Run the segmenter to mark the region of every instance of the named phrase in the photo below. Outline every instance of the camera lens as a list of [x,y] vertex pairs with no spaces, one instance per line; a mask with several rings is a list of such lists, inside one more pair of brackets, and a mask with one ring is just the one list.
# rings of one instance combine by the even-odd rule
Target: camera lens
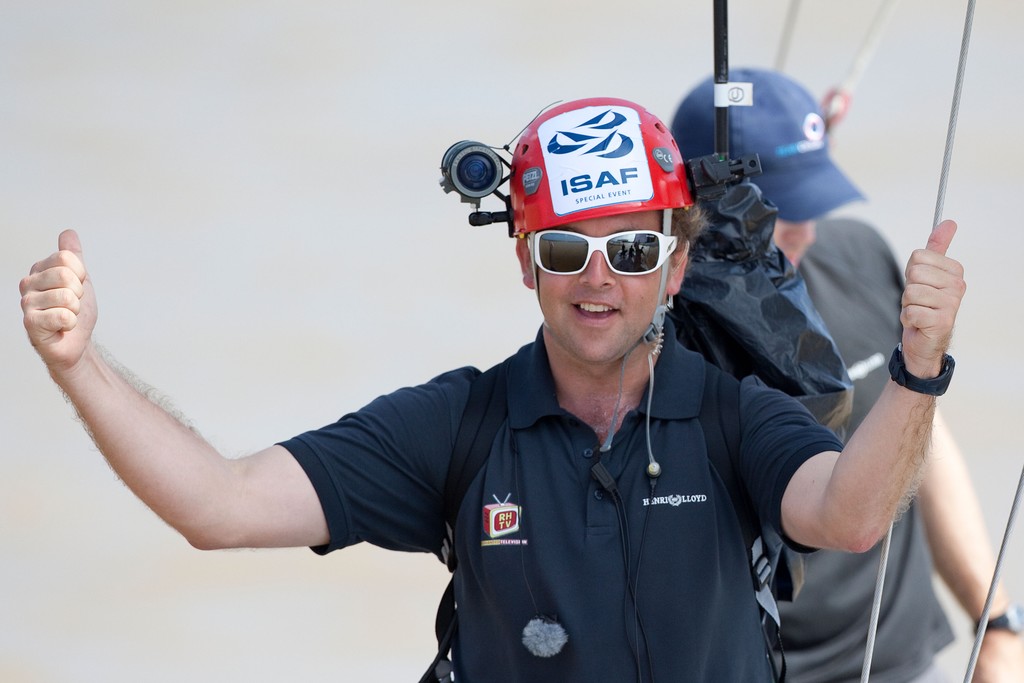
[[455,168],[458,184],[473,192],[479,192],[490,186],[497,177],[498,170],[490,158],[476,151],[472,151],[459,159]]
[[472,141],[461,141],[451,146],[446,152],[442,160],[441,169],[443,174],[442,187],[447,191],[455,190],[465,198],[478,199],[492,193],[502,183],[501,160],[493,150],[484,144]]

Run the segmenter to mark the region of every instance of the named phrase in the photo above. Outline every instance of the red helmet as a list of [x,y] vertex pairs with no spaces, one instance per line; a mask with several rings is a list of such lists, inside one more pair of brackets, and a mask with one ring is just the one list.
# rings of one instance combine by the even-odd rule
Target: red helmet
[[544,112],[527,127],[519,138],[511,163],[511,195],[514,235],[518,236],[580,220],[641,211],[678,208],[693,205],[681,154],[668,128],[655,116],[640,106],[625,100],[610,98],[591,98],[562,104]]

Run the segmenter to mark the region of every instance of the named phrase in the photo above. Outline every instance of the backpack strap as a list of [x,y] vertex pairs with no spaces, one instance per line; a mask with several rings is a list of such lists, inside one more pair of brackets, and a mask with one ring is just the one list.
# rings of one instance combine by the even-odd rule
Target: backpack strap
[[739,415],[739,395],[740,381],[712,364],[707,362],[704,392],[699,418],[706,439],[709,459],[726,488],[740,523],[744,546],[748,550],[753,589],[762,613],[772,620],[772,627],[764,623],[766,636],[770,651],[777,651],[781,661],[779,681],[785,681],[786,666],[780,635],[780,619],[777,602],[772,591],[772,566],[764,542],[758,516],[738,477],[736,460],[738,456],[741,430]]
[[440,557],[453,575],[440,601],[435,620],[435,633],[438,640],[438,652],[430,666],[419,683],[433,683],[450,681],[452,668],[448,655],[458,625],[454,591],[454,573],[458,563],[454,543],[455,522],[463,499],[470,485],[489,456],[492,443],[507,414],[507,379],[509,359],[476,376],[470,387],[469,397],[456,436],[445,485],[444,499],[445,536],[442,542]]

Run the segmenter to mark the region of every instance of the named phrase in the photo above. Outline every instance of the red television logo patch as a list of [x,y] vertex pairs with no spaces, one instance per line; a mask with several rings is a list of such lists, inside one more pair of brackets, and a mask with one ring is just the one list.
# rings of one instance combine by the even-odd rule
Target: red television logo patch
[[502,503],[494,496],[496,503],[483,506],[483,525],[485,533],[491,538],[496,538],[510,534],[519,530],[521,509],[516,503],[509,503],[510,493]]

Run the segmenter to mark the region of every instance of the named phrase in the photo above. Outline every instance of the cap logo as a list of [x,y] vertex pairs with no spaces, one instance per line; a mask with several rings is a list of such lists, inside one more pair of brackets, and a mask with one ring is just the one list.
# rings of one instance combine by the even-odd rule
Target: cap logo
[[560,114],[542,123],[538,129],[538,139],[545,141],[544,158],[554,214],[562,216],[575,212],[626,202],[645,201],[653,197],[653,186],[646,158],[638,113],[631,108],[620,106],[591,106]]
[[819,141],[823,139],[825,135],[826,129],[825,123],[822,117],[817,112],[811,112],[805,117],[802,128],[806,139],[810,141]]
[[822,149],[825,145],[824,139],[826,132],[825,122],[817,112],[811,112],[805,116],[802,126],[802,131],[805,139],[792,143],[775,147],[775,157],[787,157],[810,152]]

